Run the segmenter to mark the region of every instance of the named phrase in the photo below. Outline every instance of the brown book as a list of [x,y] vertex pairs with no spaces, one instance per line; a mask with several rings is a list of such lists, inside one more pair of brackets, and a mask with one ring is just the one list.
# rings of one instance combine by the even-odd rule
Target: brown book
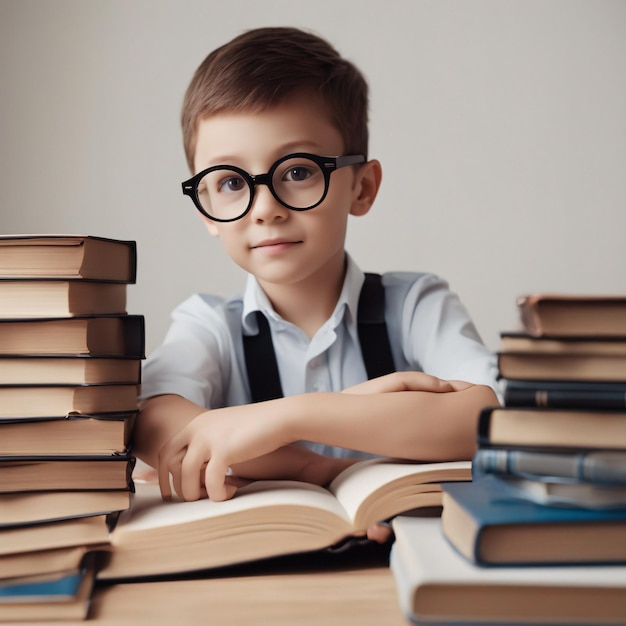
[[123,357],[142,359],[145,355],[145,321],[142,315],[121,315],[117,316],[104,316],[61,318],[0,319],[0,355],[88,355],[96,357]]
[[449,544],[442,531],[442,520],[404,516],[392,520],[395,540],[390,557],[390,568],[394,578],[401,610],[412,623],[425,625],[448,624],[474,626],[478,624],[542,624],[620,624],[626,614],[626,566],[561,566],[547,567],[543,565],[479,567],[465,558]]
[[0,276],[16,278],[50,278],[81,279],[134,283],[136,279],[136,242],[99,237],[76,235],[19,235],[17,236],[0,236]]
[[66,317],[86,315],[126,314],[126,285],[121,283],[111,283],[80,281],[50,280],[26,280],[0,279],[0,318]]
[[537,293],[518,297],[517,306],[522,324],[529,333],[538,336],[564,337],[569,336],[626,337],[626,295],[582,295]]
[[139,384],[141,379],[141,360],[137,359],[66,356],[35,357],[25,356],[0,356],[0,385],[72,385],[95,384]]
[[[129,509],[133,494],[129,489],[122,490],[64,491],[41,491],[10,493],[0,493],[0,529],[3,527],[62,520],[71,518],[113,513]],[[4,570],[0,561],[0,575]]]
[[98,548],[98,546],[91,546],[81,545],[45,550],[22,552],[0,556],[0,582],[6,581],[6,579],[39,576],[45,577],[70,571],[77,571],[87,553]]
[[65,457],[41,456],[0,456],[0,493],[32,492],[46,490],[133,490],[132,471],[135,460],[133,456],[127,455],[95,456],[69,456]]
[[74,546],[80,546],[95,545],[107,543],[109,532],[109,523],[107,515],[98,515],[43,523],[18,526],[3,529],[0,533],[0,555],[7,555]]
[[528,333],[514,332],[502,332],[500,336],[500,350],[504,352],[572,356],[587,355],[601,355],[626,357],[626,337],[618,338],[576,337],[537,337]]
[[502,377],[514,380],[571,381],[588,382],[626,382],[626,355],[606,354],[589,354],[577,353],[567,354],[519,352],[499,352],[497,355],[499,372]]
[[471,480],[470,462],[415,463],[397,462],[387,459],[357,462],[340,474],[327,489],[311,484],[293,481],[258,481],[241,488],[233,499],[223,502],[204,500],[188,502],[162,500],[158,485],[137,481],[135,499],[131,509],[122,513],[111,535],[111,552],[99,575],[103,579],[144,577],[205,569],[293,553],[300,553],[329,547],[356,535],[363,535],[370,526],[409,509],[441,506],[441,482],[448,480]]
[[100,413],[134,412],[137,408],[138,385],[82,385],[80,386],[8,386],[0,387],[0,421],[4,419],[14,420],[19,418],[65,416],[75,413],[88,415]]
[[626,412],[617,410],[563,409],[528,407],[493,407],[482,410],[479,418],[478,429],[478,442],[480,446],[551,448],[584,449],[626,449]]
[[27,456],[105,455],[122,453],[129,448],[134,423],[137,411],[128,413],[120,413],[85,415],[73,414],[68,416],[39,419],[0,420],[0,456]]

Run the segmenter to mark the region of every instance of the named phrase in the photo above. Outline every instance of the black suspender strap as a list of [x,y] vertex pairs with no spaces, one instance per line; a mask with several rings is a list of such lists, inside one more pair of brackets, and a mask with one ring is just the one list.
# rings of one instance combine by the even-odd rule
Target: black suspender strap
[[385,320],[385,293],[380,274],[366,273],[364,283],[360,295],[357,316],[359,341],[368,379],[372,379],[395,371],[395,367]]
[[[367,374],[369,379],[393,372],[395,368],[385,320],[385,294],[380,274],[366,273],[358,305],[357,324],[360,346]],[[259,330],[258,335],[243,335],[243,348],[252,401],[256,402],[283,397],[283,393],[269,324],[262,312],[256,311],[256,318]]]
[[252,401],[257,402],[284,397],[269,325],[266,317],[260,311],[256,311],[256,319],[259,331],[257,335],[243,335],[243,344],[245,360]]

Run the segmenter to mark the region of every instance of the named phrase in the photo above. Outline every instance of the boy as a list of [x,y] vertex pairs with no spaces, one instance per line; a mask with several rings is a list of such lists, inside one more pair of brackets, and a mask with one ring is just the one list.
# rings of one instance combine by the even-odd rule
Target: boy
[[[182,186],[201,214],[210,235],[219,237],[229,256],[250,274],[244,295],[229,300],[197,294],[176,309],[166,340],[145,364],[141,410],[136,429],[136,453],[158,470],[162,496],[171,497],[170,476],[177,494],[188,501],[207,496],[220,501],[234,496],[239,478],[293,478],[325,485],[358,457],[381,455],[420,460],[470,459],[474,450],[477,417],[481,407],[497,404],[494,356],[484,347],[462,305],[441,279],[429,274],[390,273],[384,276],[386,314],[395,372],[368,381],[356,331],[357,304],[364,275],[344,249],[348,216],[364,216],[372,206],[381,182],[381,164],[367,158],[367,85],[359,71],[319,37],[292,28],[266,28],[249,31],[211,53],[199,67],[186,93],[182,117],[185,151],[193,177]],[[252,403],[244,357],[243,336],[256,336],[267,319],[284,394],[282,398]]]

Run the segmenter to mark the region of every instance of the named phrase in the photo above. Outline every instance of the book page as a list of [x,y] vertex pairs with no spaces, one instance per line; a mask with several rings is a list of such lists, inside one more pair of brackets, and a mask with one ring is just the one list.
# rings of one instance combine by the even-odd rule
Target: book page
[[200,521],[226,517],[249,511],[251,522],[259,509],[273,506],[308,507],[327,511],[345,521],[347,527],[350,523],[345,511],[333,496],[323,488],[315,485],[293,481],[258,481],[239,489],[234,498],[221,502],[216,502],[206,499],[190,502],[184,502],[179,500],[167,501],[162,500],[158,484],[137,481],[135,499],[131,509],[122,513],[112,535],[113,544],[129,533],[138,533],[152,529],[162,529]]
[[[362,530],[372,524],[407,510],[421,506],[440,506],[441,496],[439,482],[444,481],[469,480],[471,476],[471,461],[457,461],[430,463],[408,462],[385,458],[364,461],[354,464],[340,474],[331,484],[329,489],[337,498],[349,516],[354,522],[355,530]],[[366,510],[373,504],[381,504],[373,510]]]

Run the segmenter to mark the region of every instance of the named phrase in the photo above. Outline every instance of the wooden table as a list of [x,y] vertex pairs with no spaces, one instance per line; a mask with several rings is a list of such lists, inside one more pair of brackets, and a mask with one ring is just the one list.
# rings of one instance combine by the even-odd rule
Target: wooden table
[[407,626],[408,621],[400,614],[393,577],[388,567],[388,546],[367,545],[354,547],[344,553],[289,556],[263,563],[252,564],[174,579],[96,585],[89,617],[85,625],[156,624],[183,626],[197,624],[223,625],[286,626],[314,625]]

